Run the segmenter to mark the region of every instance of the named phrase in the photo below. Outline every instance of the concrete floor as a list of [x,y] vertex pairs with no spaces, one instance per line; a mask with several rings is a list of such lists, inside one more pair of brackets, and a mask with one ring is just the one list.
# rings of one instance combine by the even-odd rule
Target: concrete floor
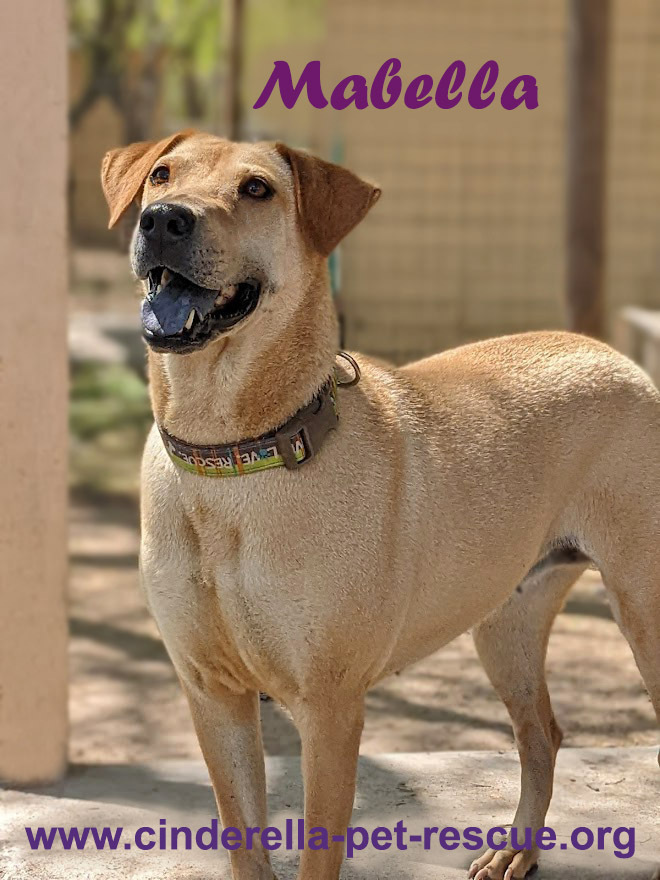
[[[28,791],[0,790],[0,877],[7,880],[93,880],[117,877],[135,880],[229,880],[229,871],[222,855],[197,851],[143,852],[122,845],[115,852],[65,851],[59,845],[48,852],[30,852],[24,826],[123,826],[123,841],[130,841],[139,826],[159,827],[159,820],[195,828],[207,825],[216,812],[204,765],[191,760],[134,765],[74,765],[68,778],[56,786]],[[660,865],[660,776],[655,748],[565,749],[560,752],[553,803],[547,821],[568,848],[544,853],[537,880],[619,880],[650,880]],[[492,827],[511,820],[517,798],[519,766],[515,752],[447,752],[430,754],[372,755],[362,757],[353,825],[393,827],[401,818],[411,834],[425,826]],[[407,852],[377,853],[365,849],[344,865],[344,880],[452,880],[466,877],[465,869],[474,856],[464,850],[424,852],[420,844],[411,844]],[[272,824],[283,827],[285,818],[300,816],[301,790],[298,760],[293,757],[268,758],[269,795]],[[614,858],[611,837],[604,852],[571,850],[570,831],[580,826],[634,826],[636,846],[632,859]],[[296,854],[275,853],[273,859],[280,880],[294,880]]]

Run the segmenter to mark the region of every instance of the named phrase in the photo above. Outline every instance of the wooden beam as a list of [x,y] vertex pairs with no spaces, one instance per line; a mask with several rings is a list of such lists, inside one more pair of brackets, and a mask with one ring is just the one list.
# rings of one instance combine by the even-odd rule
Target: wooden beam
[[228,13],[227,30],[228,39],[227,50],[227,116],[226,127],[227,137],[234,140],[239,140],[244,136],[243,129],[244,117],[241,92],[243,71],[244,33],[245,6],[243,0],[226,0],[226,8]]
[[606,204],[607,88],[610,0],[571,0],[569,5],[570,27],[568,78],[569,103],[568,124],[567,271],[567,288],[566,292],[569,328],[575,331],[601,338],[605,331],[605,306],[604,283],[605,260]]

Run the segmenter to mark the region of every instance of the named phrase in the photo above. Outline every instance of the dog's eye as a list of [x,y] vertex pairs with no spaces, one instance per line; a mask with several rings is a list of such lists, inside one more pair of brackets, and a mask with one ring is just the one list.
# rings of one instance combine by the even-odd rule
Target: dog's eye
[[150,182],[155,185],[158,185],[169,181],[170,174],[168,166],[161,165],[154,169],[150,176]]
[[248,195],[252,198],[257,199],[265,199],[271,196],[273,192],[272,188],[262,179],[257,177],[253,177],[244,182],[240,188],[241,193]]

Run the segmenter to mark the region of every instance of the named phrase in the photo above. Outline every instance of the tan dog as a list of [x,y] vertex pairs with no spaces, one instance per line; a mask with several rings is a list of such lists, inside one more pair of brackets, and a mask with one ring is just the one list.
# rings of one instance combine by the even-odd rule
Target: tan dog
[[[485,668],[511,715],[522,762],[522,793],[514,825],[541,828],[551,796],[555,756],[561,739],[545,684],[544,659],[550,627],[571,584],[590,562],[599,567],[660,719],[660,396],[641,370],[603,344],[566,333],[533,333],[472,344],[397,370],[358,356],[362,381],[337,393],[339,420],[309,463],[225,479],[203,476],[170,457],[155,427],[144,455],[141,572],[146,595],[186,693],[225,826],[266,826],[266,798],[258,697],[261,689],[288,707],[301,734],[306,824],[342,834],[351,818],[365,692],[380,679],[446,644],[471,626]],[[184,133],[157,143],[138,144],[107,154],[102,179],[114,224],[136,197],[143,209],[133,242],[132,267],[149,288],[143,307],[154,414],[159,427],[188,445],[219,447],[274,431],[314,398],[337,369],[337,325],[327,279],[326,256],[377,200],[378,190],[341,168],[277,144],[236,144],[204,134]],[[470,877],[522,878],[536,860],[536,852],[488,851],[471,866]],[[305,880],[337,880],[344,848],[335,844],[327,851],[303,851],[299,876]],[[268,854],[259,848],[230,855],[235,880],[273,880]]]

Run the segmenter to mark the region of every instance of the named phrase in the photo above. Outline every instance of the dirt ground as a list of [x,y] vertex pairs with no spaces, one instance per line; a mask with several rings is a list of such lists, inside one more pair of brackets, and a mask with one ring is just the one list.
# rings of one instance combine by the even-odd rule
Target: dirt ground
[[[71,508],[71,759],[76,762],[134,762],[163,758],[200,757],[185,702],[156,629],[146,611],[138,588],[137,567],[138,534],[136,506],[130,502],[105,499],[74,501]],[[599,577],[594,573],[583,576],[555,625],[549,651],[548,672],[555,711],[566,735],[565,744],[573,746],[647,745],[656,743],[656,722],[627,644],[612,621]],[[479,663],[470,637],[467,633],[437,653],[378,686],[368,696],[362,753],[511,748],[512,736],[507,713],[495,695]],[[264,737],[267,754],[296,754],[299,750],[298,737],[287,713],[275,703],[262,703]]]

